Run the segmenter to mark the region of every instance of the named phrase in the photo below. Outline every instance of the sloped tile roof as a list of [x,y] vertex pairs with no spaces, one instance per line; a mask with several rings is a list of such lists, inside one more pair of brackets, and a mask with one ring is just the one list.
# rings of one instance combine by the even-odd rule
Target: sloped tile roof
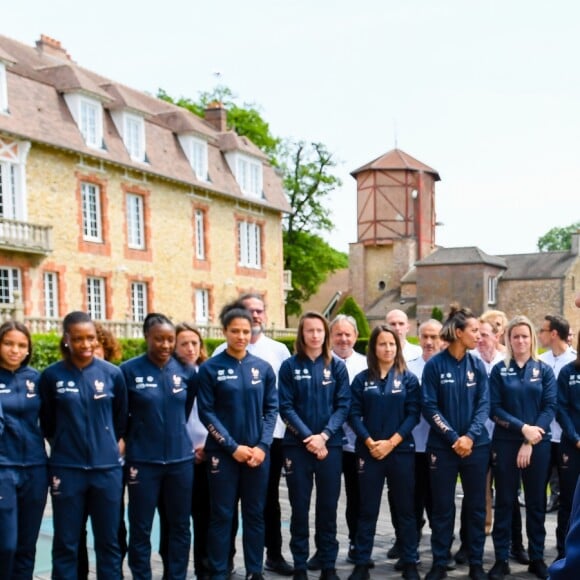
[[[80,67],[63,52],[61,55],[45,52],[0,35],[0,55],[6,54],[14,64],[7,68],[8,98],[10,114],[0,116],[0,131],[12,136],[80,153],[181,183],[284,212],[292,211],[283,190],[281,178],[267,162],[267,157],[247,138],[227,133],[219,133],[211,125],[185,109],[171,104]],[[105,146],[103,150],[87,147],[61,93],[75,90],[91,94],[104,101],[104,122],[103,133]],[[264,171],[264,198],[249,198],[242,193],[222,153],[237,148],[262,160]],[[142,113],[146,124],[146,151],[148,163],[140,163],[131,159],[110,116],[111,104],[113,108],[120,107]],[[208,140],[208,154],[209,182],[199,181],[187,160],[176,135],[181,132],[196,133]],[[219,149],[223,143],[226,149]]]
[[563,278],[578,258],[578,256],[568,251],[564,252],[543,252],[524,254],[503,255],[502,258],[506,260],[508,267],[507,271],[502,275],[502,280],[522,280],[545,279],[552,279]]
[[471,264],[486,264],[506,269],[509,266],[504,258],[497,256],[492,256],[475,247],[469,247],[447,248],[440,247],[428,256],[417,262],[416,265],[448,265]]
[[429,173],[433,175],[436,181],[441,180],[437,171],[399,149],[394,149],[351,172],[351,174],[354,178],[358,173],[368,170],[402,170],[421,171]]

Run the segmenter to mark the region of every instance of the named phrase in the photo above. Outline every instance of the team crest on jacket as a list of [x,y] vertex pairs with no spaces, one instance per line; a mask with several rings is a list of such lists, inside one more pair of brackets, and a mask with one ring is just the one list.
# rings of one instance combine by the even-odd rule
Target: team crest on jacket
[[36,396],[35,389],[35,384],[34,382],[30,380],[26,380],[26,387],[27,391],[26,396],[27,398],[31,398]]
[[393,387],[391,392],[394,393],[400,393],[402,389],[402,383],[400,379],[394,379],[393,382]]
[[540,370],[538,367],[534,367],[532,370],[532,377],[533,379],[537,379],[538,378],[540,374]]
[[104,391],[104,382],[96,379],[94,383],[95,389],[94,399],[99,399],[107,397],[107,395]]
[[323,376],[322,385],[325,386],[331,383],[332,382],[331,378],[333,377],[329,368],[324,368],[323,371]]
[[212,456],[210,460],[211,465],[210,472],[210,473],[214,474],[219,473],[219,465],[220,461],[218,457]]
[[260,372],[261,371],[257,368],[252,367],[251,370],[252,379],[251,381],[252,385],[255,385],[261,383]]
[[173,385],[172,393],[176,394],[184,390],[184,388],[182,385],[182,377],[174,374],[172,377]]

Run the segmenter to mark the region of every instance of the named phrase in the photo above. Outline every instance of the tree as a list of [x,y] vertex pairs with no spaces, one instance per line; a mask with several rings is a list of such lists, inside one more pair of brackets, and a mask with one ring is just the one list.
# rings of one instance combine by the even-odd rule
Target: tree
[[359,334],[360,337],[369,337],[371,332],[369,324],[363,310],[352,296],[348,296],[336,314],[342,314],[352,316],[356,321]]
[[540,252],[545,251],[565,251],[571,249],[571,235],[579,230],[580,230],[580,222],[576,222],[566,227],[553,227],[545,234],[538,239],[537,247]]

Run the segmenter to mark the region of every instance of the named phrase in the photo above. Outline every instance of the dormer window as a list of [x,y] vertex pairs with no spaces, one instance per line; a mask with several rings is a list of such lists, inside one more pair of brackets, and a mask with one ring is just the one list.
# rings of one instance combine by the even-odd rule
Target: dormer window
[[4,114],[8,113],[7,81],[6,68],[4,63],[0,61],[0,114],[4,113]]
[[209,181],[208,170],[208,146],[205,140],[188,135],[179,135],[179,140],[189,162],[191,167],[195,174],[197,179],[201,181]]
[[257,160],[245,155],[238,154],[236,160],[236,179],[243,193],[255,197],[262,197],[263,182],[262,167],[261,163]]
[[123,130],[123,139],[128,152],[132,159],[136,161],[143,162],[145,161],[145,132],[144,119],[136,115],[128,113],[124,113]]
[[69,93],[64,95],[66,102],[87,146],[92,148],[99,149],[103,149],[103,116],[102,105],[100,101],[78,93]]

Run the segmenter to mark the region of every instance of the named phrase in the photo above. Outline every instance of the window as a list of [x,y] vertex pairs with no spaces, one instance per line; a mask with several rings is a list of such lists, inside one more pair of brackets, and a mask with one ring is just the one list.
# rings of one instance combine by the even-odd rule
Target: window
[[192,138],[191,155],[190,162],[193,170],[199,180],[207,181],[208,177],[208,151],[206,142],[198,139]]
[[205,260],[206,256],[205,243],[205,211],[200,209],[195,209],[195,255],[196,259],[201,260]]
[[238,156],[236,167],[236,178],[243,193],[257,197],[262,197],[262,187],[263,189],[262,168],[261,163],[250,158],[242,156]]
[[102,229],[101,210],[100,189],[97,185],[90,183],[81,183],[82,205],[83,231],[83,236],[86,241],[98,242],[102,242]]
[[0,62],[0,113],[7,113],[8,111],[7,83],[6,68],[5,64],[2,62]]
[[102,132],[102,108],[100,102],[84,99],[80,99],[80,118],[79,127],[85,141],[88,146],[96,148],[102,148],[102,143],[103,139]]
[[97,320],[105,320],[105,315],[106,298],[105,291],[105,281],[103,278],[95,277],[87,277],[87,310],[92,319]]
[[137,161],[145,161],[145,148],[144,144],[145,138],[144,127],[144,123],[143,119],[135,115],[128,114],[126,113],[124,117],[124,143],[131,158]]
[[18,174],[16,165],[0,160],[0,217],[7,219],[15,219],[19,218],[17,210],[18,206],[17,200],[18,182]]
[[496,304],[497,294],[497,286],[498,278],[490,276],[488,279],[488,304],[491,305]]
[[30,142],[18,142],[0,138],[0,217],[7,219],[14,219],[24,221],[27,219],[26,202],[26,160],[30,147]]
[[242,221],[238,223],[238,231],[239,253],[238,259],[239,265],[243,267],[261,269],[261,228],[259,224]]
[[59,302],[58,273],[54,272],[45,272],[43,277],[44,291],[45,317],[52,318],[57,318],[59,315],[59,310],[58,306]]
[[13,303],[15,300],[14,292],[21,292],[21,274],[19,269],[15,268],[0,268],[0,303],[5,304]]
[[143,282],[133,282],[131,285],[131,306],[132,320],[136,322],[143,322],[148,311],[147,298],[147,284]]
[[143,199],[142,195],[127,194],[126,198],[127,206],[127,225],[128,247],[135,249],[145,249],[145,244],[144,222]]
[[209,291],[206,289],[197,289],[195,292],[195,304],[196,324],[207,324],[209,321]]

